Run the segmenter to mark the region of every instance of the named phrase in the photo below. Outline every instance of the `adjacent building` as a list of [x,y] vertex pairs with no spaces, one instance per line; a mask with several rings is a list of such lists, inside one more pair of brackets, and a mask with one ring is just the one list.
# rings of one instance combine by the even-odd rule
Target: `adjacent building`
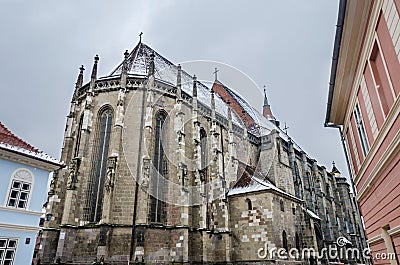
[[[330,171],[313,159],[281,129],[265,94],[262,112],[252,107],[238,94],[218,80],[208,87],[141,41],[131,52],[125,52],[123,61],[107,76],[97,77],[99,57],[95,56],[89,82],[84,83],[84,67],[80,68],[68,115],[61,160],[68,162],[68,167],[54,174],[49,196],[39,255],[42,263],[90,264],[95,260],[103,260],[110,264],[126,264],[130,261],[154,264],[289,264],[328,262],[328,257],[317,258],[324,247],[335,246],[340,236],[352,247],[362,250],[365,244],[361,231],[361,225],[347,181],[335,167]],[[269,251],[274,248],[301,251],[306,248],[312,248],[316,251],[307,256],[283,257]],[[333,258],[332,261],[362,262],[362,258],[348,260]]]
[[[335,41],[325,125],[338,127],[342,135],[350,169],[357,191],[357,198],[363,217],[369,245],[373,252],[373,260],[379,264],[399,264],[400,244],[400,122],[399,114],[400,106],[400,1],[396,0],[341,0],[340,4],[337,29]],[[380,259],[380,255],[393,254],[389,259]]]
[[57,161],[24,141],[16,136],[0,122],[0,176],[2,185],[0,185],[0,264],[5,265],[23,265],[30,264],[32,261],[36,240],[39,229],[39,221],[42,214],[42,205],[46,202],[47,196],[47,185],[49,178],[49,173],[60,168],[61,164]]

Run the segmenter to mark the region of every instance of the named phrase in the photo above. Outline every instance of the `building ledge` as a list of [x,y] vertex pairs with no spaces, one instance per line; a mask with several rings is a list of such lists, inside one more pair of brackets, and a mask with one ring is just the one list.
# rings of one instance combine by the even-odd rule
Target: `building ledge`
[[43,215],[43,213],[41,212],[36,211],[32,211],[28,209],[21,209],[9,207],[0,206],[0,211],[4,211],[15,212],[23,214],[27,214],[32,215],[39,216],[39,217]]

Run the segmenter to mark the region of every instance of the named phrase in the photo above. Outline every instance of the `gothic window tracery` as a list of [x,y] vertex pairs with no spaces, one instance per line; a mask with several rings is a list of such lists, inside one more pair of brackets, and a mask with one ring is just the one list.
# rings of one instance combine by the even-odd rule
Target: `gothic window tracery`
[[155,223],[165,223],[166,219],[166,204],[165,200],[167,191],[165,183],[167,178],[168,170],[168,162],[165,156],[163,144],[164,132],[164,127],[165,121],[167,116],[165,112],[159,111],[156,115],[155,137],[154,144],[154,150],[153,163],[154,169],[152,174],[151,185],[150,212],[150,222]]
[[107,171],[107,162],[109,150],[109,146],[113,119],[113,111],[110,107],[106,107],[99,111],[96,134],[95,145],[94,159],[92,165],[92,174],[94,174],[91,179],[92,179],[91,186],[89,189],[91,196],[89,221],[94,222],[99,222],[101,218],[103,205],[103,199],[105,182]]
[[74,157],[78,157],[79,156],[80,144],[81,138],[81,134],[83,122],[83,113],[80,117],[77,131],[77,135],[75,144],[75,148]]

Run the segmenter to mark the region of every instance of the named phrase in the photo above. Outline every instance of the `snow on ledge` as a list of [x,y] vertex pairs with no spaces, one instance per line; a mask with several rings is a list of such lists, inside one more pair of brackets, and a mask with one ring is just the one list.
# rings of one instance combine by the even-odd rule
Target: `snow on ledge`
[[43,160],[50,163],[57,164],[61,166],[62,164],[61,162],[47,154],[41,151],[36,152],[25,149],[20,147],[14,146],[8,144],[2,143],[0,143],[0,148],[2,148],[11,151],[16,152],[20,154]]

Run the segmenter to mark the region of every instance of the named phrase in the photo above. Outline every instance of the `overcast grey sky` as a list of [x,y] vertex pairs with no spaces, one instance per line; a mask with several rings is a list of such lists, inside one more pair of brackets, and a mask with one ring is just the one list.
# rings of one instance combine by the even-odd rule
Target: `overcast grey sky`
[[[239,1],[78,1],[40,1],[0,0],[0,78],[0,120],[17,135],[55,157],[59,158],[62,144],[65,121],[79,68],[82,63],[87,70],[84,81],[88,80],[95,53],[100,55],[99,75],[109,74],[121,60],[126,49],[130,50],[137,44],[139,32],[144,32],[143,41],[173,62],[197,60],[212,60],[232,65],[248,75],[261,87],[267,83],[269,99],[274,115],[283,123],[287,123],[290,135],[311,156],[330,170],[332,160],[336,160],[340,171],[348,173],[337,130],[323,127],[326,109],[327,95],[338,3],[332,0]],[[261,110],[262,100],[258,95],[241,93],[251,104]],[[235,85],[231,83],[222,70],[219,74],[220,80],[235,89]]]

